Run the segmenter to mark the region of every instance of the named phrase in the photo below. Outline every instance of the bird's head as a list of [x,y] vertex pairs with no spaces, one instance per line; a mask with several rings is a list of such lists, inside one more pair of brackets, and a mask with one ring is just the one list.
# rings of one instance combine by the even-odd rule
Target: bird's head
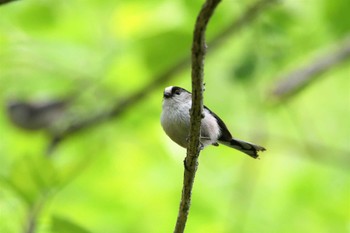
[[178,102],[183,103],[191,100],[191,93],[184,89],[180,87],[174,86],[168,86],[170,87],[166,87],[163,94],[163,100],[166,102]]

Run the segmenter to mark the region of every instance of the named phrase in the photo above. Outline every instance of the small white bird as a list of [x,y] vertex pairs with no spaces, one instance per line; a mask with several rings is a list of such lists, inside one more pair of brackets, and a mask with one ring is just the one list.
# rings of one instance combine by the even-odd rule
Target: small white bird
[[[179,145],[185,148],[187,147],[189,131],[190,129],[190,110],[192,103],[191,93],[181,87],[173,86],[169,86],[164,90],[161,120],[161,124],[166,134],[175,142]],[[203,112],[203,117],[201,121],[201,132],[200,143],[203,148],[209,145],[219,146],[220,143],[238,150],[254,158],[258,158],[258,151],[265,151],[264,147],[240,140],[233,138],[223,121],[214,113],[204,105]]]

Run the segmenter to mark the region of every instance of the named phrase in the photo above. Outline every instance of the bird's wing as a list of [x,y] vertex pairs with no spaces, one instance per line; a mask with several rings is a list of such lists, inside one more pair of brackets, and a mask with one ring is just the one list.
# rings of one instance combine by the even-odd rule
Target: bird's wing
[[218,140],[223,141],[230,141],[232,139],[232,135],[231,134],[227,128],[227,127],[221,118],[218,116],[208,108],[209,107],[204,106],[205,109],[209,111],[209,113],[213,115],[216,119],[220,128],[220,138],[219,136]]

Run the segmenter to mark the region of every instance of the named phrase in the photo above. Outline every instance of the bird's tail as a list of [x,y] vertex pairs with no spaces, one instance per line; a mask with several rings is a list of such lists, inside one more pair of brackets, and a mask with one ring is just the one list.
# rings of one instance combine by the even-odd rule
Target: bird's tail
[[248,142],[236,139],[231,139],[231,141],[224,142],[220,142],[227,146],[231,147],[240,151],[254,158],[258,158],[259,157],[258,152],[260,151],[264,151],[266,150],[264,147]]

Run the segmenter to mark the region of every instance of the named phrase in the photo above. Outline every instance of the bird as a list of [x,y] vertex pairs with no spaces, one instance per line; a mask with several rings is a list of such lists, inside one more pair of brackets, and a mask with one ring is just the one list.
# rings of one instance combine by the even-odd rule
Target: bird
[[[189,131],[190,131],[190,111],[192,104],[192,94],[184,88],[176,86],[169,86],[164,89],[161,116],[161,125],[166,134],[170,137],[170,139],[182,147],[187,148]],[[258,152],[267,150],[264,147],[245,141],[233,137],[225,124],[221,118],[207,107],[203,105],[203,110],[200,131],[200,139],[201,149],[203,149],[207,146],[211,145],[216,146],[220,144],[236,149],[248,155],[253,158],[259,158]]]

